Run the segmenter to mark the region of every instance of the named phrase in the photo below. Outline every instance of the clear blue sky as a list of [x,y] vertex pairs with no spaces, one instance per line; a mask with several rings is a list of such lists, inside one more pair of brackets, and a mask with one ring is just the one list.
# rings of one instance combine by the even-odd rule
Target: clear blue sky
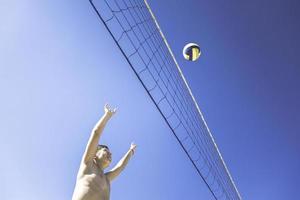
[[[103,105],[107,102],[119,108],[118,112],[105,129],[101,142],[109,145],[113,153],[113,165],[128,150],[131,141],[135,141],[138,145],[137,153],[121,176],[112,185],[111,200],[128,199],[175,199],[213,199],[144,90],[124,59],[104,27],[98,20],[87,0],[73,1],[2,0],[0,4],[0,115],[1,127],[0,154],[1,158],[0,177],[1,199],[5,200],[70,199],[72,194],[79,163],[91,129],[103,113]],[[154,1],[148,0],[191,87],[243,199],[263,200],[297,199],[300,182],[300,162],[299,158],[300,146],[299,130],[300,122],[300,95],[299,91],[300,75],[298,49],[300,45],[299,32],[299,3],[294,0],[215,1],[175,0]],[[189,42],[195,42],[201,45],[203,55],[197,62],[193,63],[183,60],[181,53],[183,46]]]

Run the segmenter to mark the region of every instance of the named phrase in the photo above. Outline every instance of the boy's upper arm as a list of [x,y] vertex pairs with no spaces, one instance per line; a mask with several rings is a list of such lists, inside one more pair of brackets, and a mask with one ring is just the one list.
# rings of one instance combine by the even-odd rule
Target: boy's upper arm
[[77,179],[79,179],[88,172],[89,167],[90,169],[91,162],[86,163],[82,162],[81,161],[80,165],[77,175]]
[[92,132],[91,136],[88,142],[84,153],[82,158],[82,162],[85,163],[89,162],[91,160],[95,157],[97,149],[98,144],[99,136],[94,135],[98,133],[96,133]]
[[106,177],[111,181],[115,179],[119,174],[120,173],[116,170],[118,169],[114,169],[110,171],[105,173]]

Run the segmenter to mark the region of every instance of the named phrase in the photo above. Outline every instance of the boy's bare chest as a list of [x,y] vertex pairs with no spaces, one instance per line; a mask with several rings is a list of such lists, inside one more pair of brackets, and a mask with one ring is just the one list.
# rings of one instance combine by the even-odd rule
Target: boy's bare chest
[[86,167],[82,169],[80,177],[80,182],[87,187],[89,187],[91,190],[103,193],[109,193],[110,191],[110,183],[108,179],[105,174],[94,166],[86,166]]
[[89,173],[84,174],[83,177],[88,184],[95,189],[103,191],[109,191],[110,189],[110,185],[109,181],[104,173],[99,171],[100,170],[94,169],[89,169],[88,171]]
[[91,174],[84,175],[84,179],[92,186],[94,186],[100,189],[105,190],[109,189],[110,185],[106,177],[104,176],[106,175],[101,175],[103,176],[96,174],[93,173]]

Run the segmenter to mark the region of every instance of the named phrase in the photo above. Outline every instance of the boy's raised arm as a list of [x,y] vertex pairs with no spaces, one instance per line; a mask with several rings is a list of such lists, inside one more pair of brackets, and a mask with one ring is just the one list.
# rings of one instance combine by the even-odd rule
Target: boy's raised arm
[[108,107],[108,104],[105,104],[104,109],[105,112],[101,119],[100,119],[94,127],[91,133],[91,135],[88,141],[85,151],[83,155],[82,162],[86,163],[93,159],[96,153],[99,140],[100,137],[106,124],[108,121],[116,111],[116,109],[112,110]]
[[113,169],[106,173],[106,175],[110,181],[111,181],[119,175],[123,170],[126,166],[129,160],[134,153],[135,149],[136,149],[136,145],[133,143],[131,143],[131,147],[130,148],[127,152],[117,164]]

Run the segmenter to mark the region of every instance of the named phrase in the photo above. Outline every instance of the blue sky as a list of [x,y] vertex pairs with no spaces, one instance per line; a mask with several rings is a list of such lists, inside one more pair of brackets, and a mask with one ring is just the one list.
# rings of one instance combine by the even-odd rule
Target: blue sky
[[[88,1],[48,1],[26,0],[20,2],[4,0],[0,2],[0,87],[1,91],[0,106],[1,133],[0,150],[2,159],[0,171],[2,199],[16,200],[55,199],[60,200],[71,199],[78,166],[91,129],[103,113],[103,105],[107,102],[118,108],[118,112],[106,127],[101,143],[109,145],[113,153],[113,165],[128,150],[131,141],[135,141],[138,146],[137,152],[122,175],[112,185],[112,200],[127,199],[213,199],[209,192],[184,153],[102,24],[98,20]],[[298,48],[300,44],[299,33],[299,6],[296,1],[270,0],[243,2],[235,0],[227,1],[170,1],[156,1],[148,0],[202,110],[204,115],[243,199],[267,200],[295,199],[299,185],[299,153],[300,142],[298,134],[300,121],[299,67]],[[183,46],[190,41],[200,44],[203,53],[200,59],[193,63],[184,60],[181,53]]]

